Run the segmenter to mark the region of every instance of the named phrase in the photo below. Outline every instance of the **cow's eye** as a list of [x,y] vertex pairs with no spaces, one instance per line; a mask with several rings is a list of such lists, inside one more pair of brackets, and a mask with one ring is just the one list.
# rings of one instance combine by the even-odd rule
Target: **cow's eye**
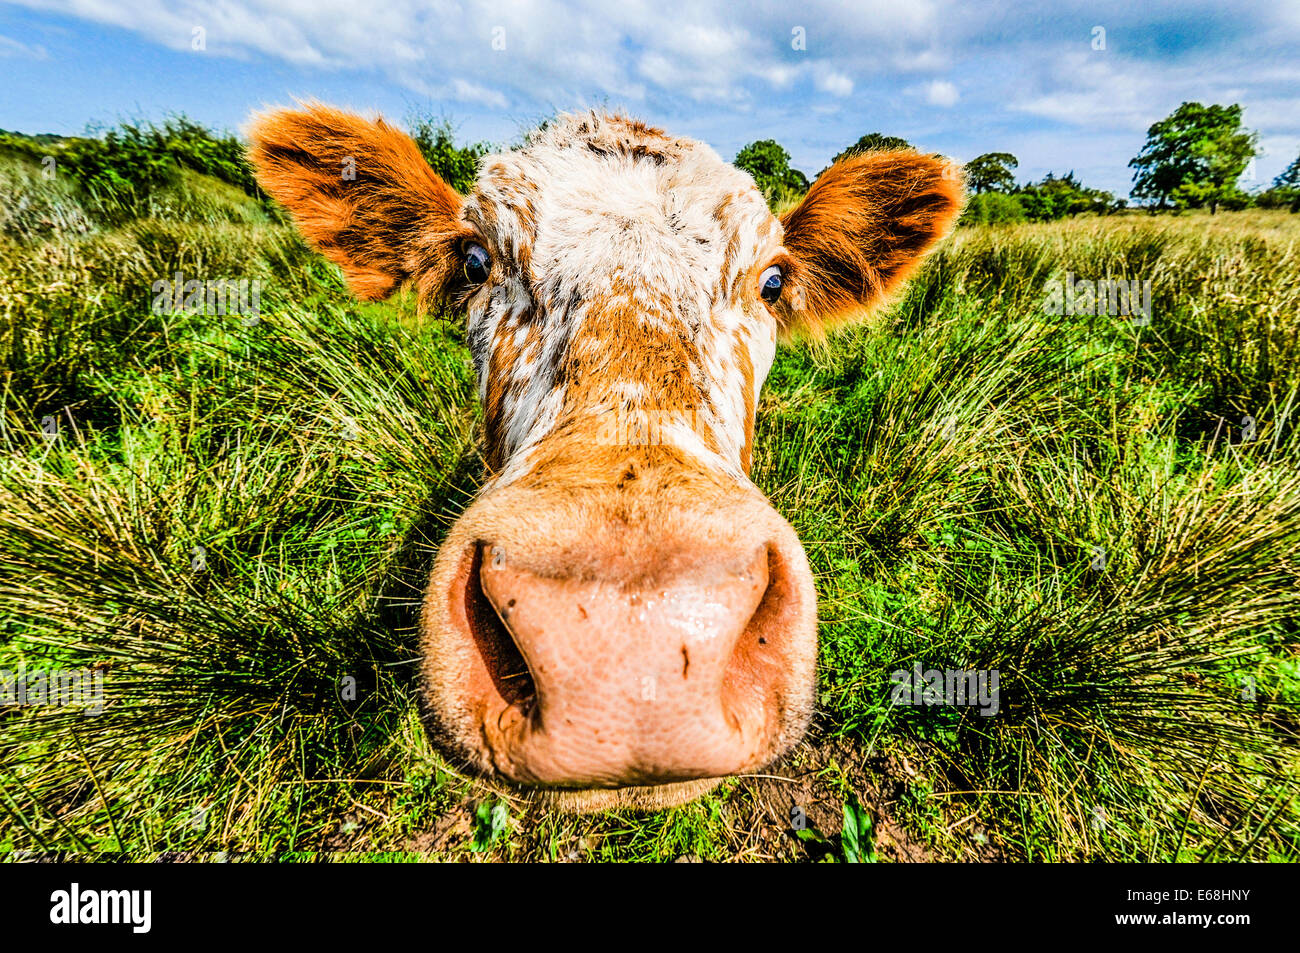
[[466,249],[464,259],[464,274],[471,283],[480,284],[487,280],[491,269],[491,260],[486,250],[475,243]]
[[769,303],[774,303],[779,299],[783,285],[783,280],[781,268],[775,265],[765,269],[760,278],[760,293],[763,300]]

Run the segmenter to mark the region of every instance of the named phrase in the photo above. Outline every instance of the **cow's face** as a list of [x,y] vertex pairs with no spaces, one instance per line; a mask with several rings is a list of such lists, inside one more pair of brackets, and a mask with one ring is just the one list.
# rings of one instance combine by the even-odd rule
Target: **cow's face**
[[833,167],[782,221],[773,216],[751,180],[700,143],[671,138],[636,121],[596,114],[560,117],[519,150],[487,158],[472,195],[462,199],[431,173],[408,138],[390,127],[322,107],[265,114],[251,130],[261,183],[293,212],[304,233],[341,266],[359,297],[381,298],[409,279],[424,297],[462,304],[485,413],[488,478],[480,496],[449,532],[433,567],[422,619],[424,701],[431,729],[446,748],[485,773],[564,792],[557,800],[568,807],[660,806],[690,798],[721,777],[759,769],[798,741],[813,711],[816,645],[815,595],[807,559],[793,531],[749,480],[755,409],[780,334],[802,328],[815,333],[884,299],[951,224],[961,201],[960,174],[943,160],[906,151],[862,156]]

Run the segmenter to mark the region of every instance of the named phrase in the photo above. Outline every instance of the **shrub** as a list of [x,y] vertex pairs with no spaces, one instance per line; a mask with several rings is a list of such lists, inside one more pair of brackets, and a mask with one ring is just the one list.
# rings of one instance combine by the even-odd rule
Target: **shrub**
[[1016,196],[997,192],[986,192],[973,196],[970,200],[960,220],[960,224],[972,225],[977,224],[997,224],[1023,222],[1025,218],[1025,210]]
[[81,189],[88,209],[118,223],[142,214],[151,214],[150,201],[160,192],[177,187],[186,169],[197,172],[233,186],[249,197],[263,198],[244,154],[244,144],[232,134],[216,134],[182,115],[170,118],[161,124],[124,122],[96,136],[60,138],[29,137],[11,133],[0,133],[0,151],[12,158],[36,163],[61,175],[66,174]]
[[168,119],[161,127],[150,127],[151,134],[158,147],[181,163],[196,171],[213,177],[241,189],[250,196],[257,196],[261,194],[252,169],[246,157],[244,144],[232,134],[214,134],[201,125],[182,115]]
[[1300,212],[1300,188],[1279,186],[1275,186],[1260,193],[1255,198],[1255,203],[1257,207],[1265,209],[1287,208],[1292,212]]
[[1016,194],[1029,221],[1052,221],[1084,212],[1104,214],[1117,207],[1114,197],[1111,193],[1083,186],[1072,172],[1061,178],[1049,173],[1041,182],[1023,186]]
[[790,167],[790,156],[782,146],[773,140],[762,140],[748,144],[737,153],[733,165],[751,174],[757,186],[764,194],[770,205],[774,206],[790,201],[793,196],[806,192],[809,186],[807,178],[799,171]]
[[491,150],[491,146],[485,143],[456,146],[453,127],[447,119],[436,120],[426,117],[418,117],[411,121],[410,134],[428,164],[447,184],[460,193],[468,193],[473,187],[481,158]]

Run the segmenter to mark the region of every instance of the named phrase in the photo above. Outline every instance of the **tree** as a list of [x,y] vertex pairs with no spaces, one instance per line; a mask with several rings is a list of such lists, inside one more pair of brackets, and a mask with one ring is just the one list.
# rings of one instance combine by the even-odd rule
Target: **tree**
[[1014,191],[1016,184],[1012,170],[1018,167],[1018,161],[1013,154],[1002,152],[979,155],[965,164],[966,179],[969,186],[977,194],[991,191],[1008,193]]
[[1028,218],[1034,221],[1049,221],[1084,212],[1107,213],[1117,206],[1113,194],[1103,190],[1088,188],[1082,185],[1072,171],[1062,178],[1050,173],[1040,182],[1023,186],[1015,194]]
[[1285,170],[1274,179],[1272,187],[1260,193],[1256,198],[1257,205],[1262,208],[1288,208],[1293,212],[1300,212],[1300,155]]
[[832,164],[862,153],[876,151],[886,151],[909,150],[915,148],[906,140],[898,137],[885,135],[877,132],[873,132],[863,136],[853,145],[833,157]]
[[804,173],[790,167],[790,156],[783,147],[773,140],[761,140],[746,145],[737,153],[733,165],[750,173],[758,187],[771,202],[791,194],[800,194],[807,191],[809,184]]
[[987,191],[976,195],[969,201],[959,221],[961,225],[1014,223],[1024,221],[1026,212],[1017,196],[995,191]]
[[1300,189],[1300,155],[1287,167],[1288,168],[1275,178],[1273,185],[1277,188],[1285,188]]
[[430,166],[447,184],[460,193],[466,194],[472,190],[477,176],[479,161],[492,149],[489,145],[482,143],[464,146],[456,146],[453,127],[447,119],[436,120],[426,117],[416,117],[411,120],[411,137]]
[[1184,102],[1173,114],[1149,127],[1147,140],[1142,150],[1128,165],[1135,169],[1133,195],[1138,198],[1154,199],[1162,209],[1171,201],[1178,207],[1199,207],[1208,205],[1214,214],[1220,204],[1242,201],[1244,194],[1236,183],[1257,150],[1258,134],[1244,129],[1241,124],[1242,107],[1238,105],[1224,106]]

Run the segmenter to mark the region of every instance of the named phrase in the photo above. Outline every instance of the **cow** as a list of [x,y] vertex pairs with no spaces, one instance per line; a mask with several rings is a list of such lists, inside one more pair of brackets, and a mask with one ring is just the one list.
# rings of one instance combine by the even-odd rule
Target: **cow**
[[354,296],[373,301],[412,285],[422,302],[462,310],[483,411],[484,482],[477,496],[446,534],[431,568],[419,625],[421,710],[431,738],[447,754],[480,774],[541,791],[558,810],[656,809],[688,802],[729,776],[759,771],[800,741],[815,709],[817,598],[808,559],[793,529],[749,478],[759,395],[780,341],[825,335],[888,300],[953,224],[963,203],[962,169],[945,158],[909,150],[856,154],[821,172],[801,202],[777,218],[749,174],[721,160],[713,148],[618,114],[590,111],[557,116],[515,148],[485,157],[471,192],[463,197],[434,173],[410,138],[391,124],[313,102],[258,113],[249,126],[250,156],[262,188],[286,207],[304,236],[341,269]]

